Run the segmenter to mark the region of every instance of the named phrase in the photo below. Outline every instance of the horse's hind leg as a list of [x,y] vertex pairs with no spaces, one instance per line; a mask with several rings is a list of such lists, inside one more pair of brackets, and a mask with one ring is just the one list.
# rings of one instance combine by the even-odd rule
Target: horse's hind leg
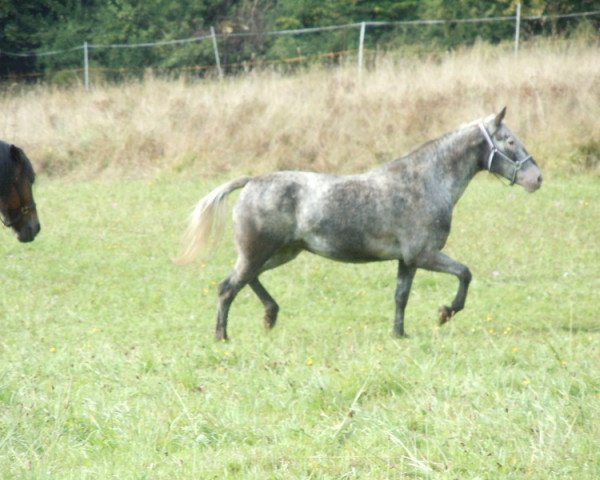
[[219,284],[218,291],[218,302],[219,300],[217,315],[216,333],[215,334],[217,340],[228,340],[227,329],[228,316],[230,307],[237,294],[243,287],[245,283],[234,280],[234,272],[232,272],[224,281]]
[[263,304],[265,309],[264,322],[266,328],[271,329],[275,326],[279,309],[279,306],[269,293],[257,278],[248,283]]
[[270,246],[265,242],[260,242],[261,248],[260,252],[244,249],[239,255],[235,267],[228,277],[219,285],[218,293],[219,297],[219,304],[217,316],[216,335],[217,340],[228,340],[227,327],[229,310],[232,303],[239,292],[245,285],[249,284],[265,307],[265,322],[270,329],[275,325],[279,306],[258,280],[258,275],[263,271],[277,267],[293,259],[300,252],[299,248]]
[[218,291],[218,305],[216,331],[216,340],[228,340],[227,327],[229,310],[232,303],[239,292],[245,285],[255,278],[263,262],[249,263],[245,257],[240,255],[233,270],[224,281],[219,284]]
[[[278,304],[260,282],[258,276],[248,283],[262,303],[265,309],[264,322],[266,328],[271,329],[275,326],[279,309]],[[279,249],[264,265],[261,270],[261,273],[267,270],[273,269],[290,261],[296,257],[301,250],[297,247],[289,245]]]

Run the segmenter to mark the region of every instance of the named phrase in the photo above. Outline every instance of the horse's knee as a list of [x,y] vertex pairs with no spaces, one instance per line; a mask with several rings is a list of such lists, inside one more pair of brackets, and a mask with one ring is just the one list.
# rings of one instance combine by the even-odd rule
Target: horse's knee
[[465,266],[464,267],[458,276],[460,281],[463,283],[468,285],[471,282],[472,278],[472,274],[469,268]]
[[228,292],[230,288],[230,284],[229,279],[227,279],[220,283],[219,284],[217,289],[219,297],[220,297],[224,295]]
[[229,279],[229,278],[221,282],[218,286],[218,292],[219,302],[222,303],[228,304],[232,302],[236,292],[236,290]]

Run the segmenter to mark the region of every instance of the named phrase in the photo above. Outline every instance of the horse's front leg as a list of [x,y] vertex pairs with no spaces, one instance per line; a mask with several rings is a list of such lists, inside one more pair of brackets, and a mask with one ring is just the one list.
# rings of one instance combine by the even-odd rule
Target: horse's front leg
[[416,262],[418,267],[433,271],[453,274],[459,279],[459,287],[455,297],[450,307],[443,305],[439,310],[439,318],[440,324],[444,324],[449,320],[458,312],[464,308],[469,285],[472,279],[472,275],[468,267],[440,252],[431,252],[420,257]]
[[394,334],[397,336],[404,336],[404,314],[415,273],[417,268],[408,267],[400,260],[398,265],[397,282],[395,297],[396,304],[396,308],[394,326]]

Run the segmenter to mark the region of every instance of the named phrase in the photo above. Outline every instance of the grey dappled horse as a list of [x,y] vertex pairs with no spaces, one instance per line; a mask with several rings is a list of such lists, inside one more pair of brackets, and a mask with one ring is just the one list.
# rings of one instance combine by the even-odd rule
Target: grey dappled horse
[[292,171],[235,179],[213,190],[195,206],[185,238],[185,249],[180,258],[183,263],[193,260],[207,244],[209,237],[222,218],[225,198],[236,189],[244,188],[234,208],[235,239],[239,255],[234,268],[218,288],[219,300],[216,333],[217,339],[227,339],[228,311],[237,294],[245,285],[249,285],[264,305],[266,327],[273,328],[280,308],[258,279],[260,274],[294,259],[303,249],[341,262],[359,262],[398,260],[394,334],[404,336],[404,313],[415,272],[419,268],[456,275],[460,283],[452,305],[440,307],[440,323],[444,323],[464,307],[471,274],[468,267],[441,253],[450,231],[453,208],[474,175],[481,170],[488,170],[524,187],[529,193],[537,190],[543,184],[540,169],[519,140],[503,122],[505,107],[499,114],[470,124],[427,143],[408,155],[364,173],[344,176]]

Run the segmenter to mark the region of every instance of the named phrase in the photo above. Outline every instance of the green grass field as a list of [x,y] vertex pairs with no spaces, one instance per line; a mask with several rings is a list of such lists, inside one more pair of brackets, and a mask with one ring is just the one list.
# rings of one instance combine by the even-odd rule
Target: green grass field
[[280,321],[272,332],[262,330],[262,308],[250,290],[243,290],[230,312],[230,343],[213,341],[217,284],[235,261],[230,235],[208,263],[184,268],[172,264],[191,207],[218,182],[164,175],[148,181],[119,179],[71,182],[41,177],[36,192],[43,231],[33,244],[21,245],[6,231],[1,232],[0,363],[0,478],[5,479],[339,479],[343,478],[538,479],[600,479],[600,252],[600,180],[596,177],[548,177],[540,192],[530,195],[481,173],[458,204],[447,252],[469,266],[475,276],[465,310],[443,328],[437,327],[437,307],[454,298],[455,278],[419,271],[407,309],[407,340],[391,337],[396,264],[391,264],[343,265],[306,254],[263,278],[281,307]]

